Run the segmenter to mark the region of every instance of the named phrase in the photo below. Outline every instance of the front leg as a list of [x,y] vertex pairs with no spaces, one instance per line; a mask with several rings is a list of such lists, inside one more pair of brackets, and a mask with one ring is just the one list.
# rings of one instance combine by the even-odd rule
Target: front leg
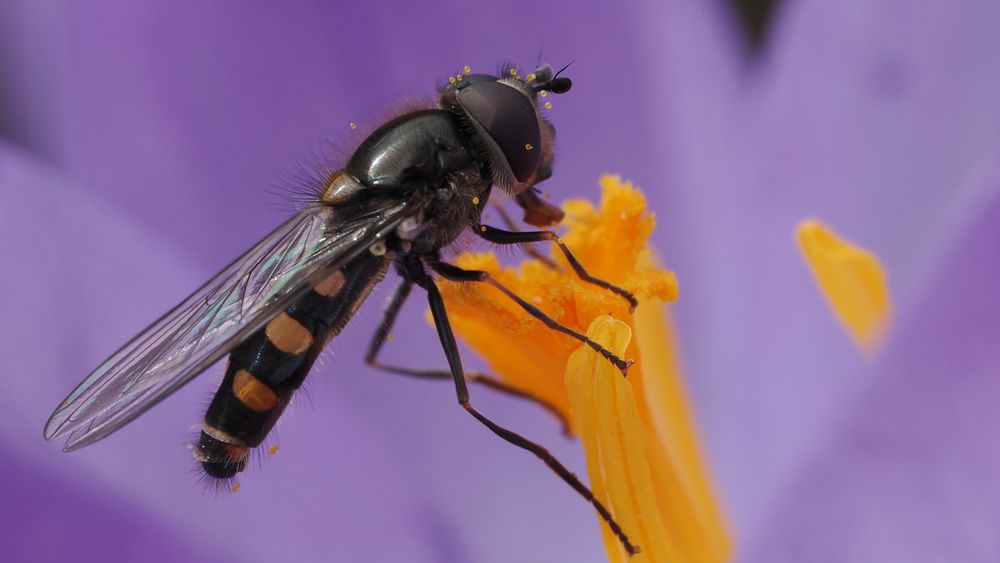
[[639,303],[632,293],[624,289],[599,278],[590,275],[576,258],[558,235],[554,232],[546,230],[521,232],[515,231],[508,231],[485,225],[479,225],[474,227],[476,234],[488,241],[498,244],[519,244],[546,241],[555,242],[562,252],[578,277],[584,281],[601,287],[621,296],[628,301],[631,313]]
[[[583,334],[558,322],[530,303],[524,300],[498,281],[487,272],[476,270],[466,270],[449,263],[438,261],[430,261],[428,266],[447,280],[458,282],[480,282],[487,283],[499,290],[516,303],[528,313],[550,328],[568,335],[588,345],[621,370],[622,374],[626,376],[628,367],[634,362],[630,360],[624,360]],[[530,233],[512,233],[516,234],[532,234]]]
[[505,427],[498,424],[474,408],[471,401],[457,345],[447,315],[443,298],[434,282],[428,278],[414,281],[427,291],[429,305],[438,335],[446,356],[455,385],[458,402],[465,410],[499,437],[507,442],[531,453],[543,462],[582,497],[591,504],[618,539],[629,554],[633,555],[640,552],[639,546],[632,544],[627,535],[607,508],[576,475],[567,468],[544,447]]

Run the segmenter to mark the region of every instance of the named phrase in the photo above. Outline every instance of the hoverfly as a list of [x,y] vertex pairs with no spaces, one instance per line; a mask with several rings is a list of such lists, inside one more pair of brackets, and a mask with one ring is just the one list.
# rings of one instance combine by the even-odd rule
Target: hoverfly
[[[368,364],[402,375],[453,378],[459,404],[501,438],[536,455],[595,507],[630,553],[637,551],[608,511],[576,477],[541,446],[497,424],[473,408],[455,339],[431,272],[451,281],[490,283],[546,325],[590,346],[625,372],[629,364],[582,334],[559,324],[482,271],[464,270],[443,260],[440,251],[467,230],[496,245],[554,241],[580,278],[623,296],[634,308],[636,299],[626,291],[589,275],[554,232],[543,229],[562,220],[562,210],[544,201],[535,186],[551,176],[555,130],[539,111],[538,94],[568,92],[572,82],[543,64],[523,79],[513,67],[503,67],[498,75],[470,74],[469,67],[439,90],[437,107],[410,111],[385,123],[364,139],[342,167],[317,184],[314,198],[300,211],[99,365],[56,409],[44,428],[45,439],[66,438],[65,451],[80,449],[115,432],[228,354],[226,374],[206,413],[194,455],[209,478],[230,479],[246,468],[249,452],[264,441],[326,344],[340,332],[391,267],[402,279],[367,350]],[[399,311],[415,284],[425,290],[437,331],[451,370],[429,371],[383,365],[376,358]],[[522,232],[483,225],[480,220],[494,186],[508,193],[524,211],[524,222],[542,230]],[[494,380],[489,385],[504,390],[504,384]]]

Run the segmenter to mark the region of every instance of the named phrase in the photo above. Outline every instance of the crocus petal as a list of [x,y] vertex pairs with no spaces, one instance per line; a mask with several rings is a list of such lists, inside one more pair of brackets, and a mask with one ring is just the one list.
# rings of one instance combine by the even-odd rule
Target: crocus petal
[[1000,548],[995,531],[1000,523],[1000,487],[996,478],[1000,471],[1000,426],[995,400],[1000,394],[1000,299],[996,298],[1000,280],[1000,173],[995,172],[979,189],[992,194],[962,236],[957,237],[946,261],[922,300],[900,317],[899,332],[890,336],[881,359],[871,366],[871,385],[840,413],[838,426],[815,445],[815,454],[796,479],[789,482],[762,535],[746,551],[746,561],[995,561]]
[[[713,463],[739,538],[752,538],[769,505],[824,434],[840,421],[839,412],[865,384],[863,361],[835,324],[816,321],[830,316],[789,241],[789,233],[801,218],[817,213],[875,253],[892,276],[895,317],[902,320],[946,255],[956,232],[977,211],[979,181],[998,149],[996,124],[1000,118],[1000,77],[994,23],[1000,16],[997,4],[971,1],[945,5],[914,5],[893,1],[841,3],[797,2],[785,4],[766,50],[755,66],[724,74],[715,66],[699,75],[700,53],[692,52],[657,74],[663,88],[703,86],[698,96],[667,97],[656,116],[662,136],[655,142],[670,154],[657,162],[670,191],[659,195],[656,210],[672,210],[661,222],[658,245],[684,284],[683,295],[674,310],[685,345],[685,365]],[[650,32],[656,46],[685,42],[689,38]]]

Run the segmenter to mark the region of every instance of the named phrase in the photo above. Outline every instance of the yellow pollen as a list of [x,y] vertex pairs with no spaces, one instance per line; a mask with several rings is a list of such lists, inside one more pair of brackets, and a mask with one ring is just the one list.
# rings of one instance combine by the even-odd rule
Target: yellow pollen
[[526,77],[526,81],[531,82],[535,80],[537,78],[535,73],[531,73]]
[[796,231],[799,248],[820,290],[834,314],[860,350],[869,357],[876,351],[884,336],[891,318],[891,299],[886,280],[886,274],[878,259],[873,253],[839,237],[836,233],[817,220],[811,219],[799,222]]
[[487,227],[485,226],[480,226],[480,228],[481,232],[485,232],[487,231]]
[[471,72],[471,68],[469,65],[465,65],[463,68],[463,73],[467,75],[468,74]]
[[459,82],[463,81],[463,75],[459,74],[456,78],[457,81]]
[[276,444],[270,447],[268,451],[268,454],[272,456],[276,454],[277,453],[279,448],[278,444]]
[[530,151],[534,149],[533,145],[529,144],[525,144],[524,146],[525,150]]
[[387,334],[386,339],[388,341],[392,341],[393,339],[393,335],[394,334],[391,333]]
[[353,122],[350,122],[349,125],[350,129],[354,130],[355,129],[357,128],[357,124]]
[[450,76],[449,79],[449,83],[454,84],[455,84],[456,80],[457,79],[453,76]]
[[472,199],[472,203],[477,206],[480,202],[480,198],[478,196],[474,196]]
[[517,74],[517,70],[512,68],[511,70],[510,68],[509,74],[512,76],[516,76]]
[[235,481],[232,486],[231,491],[232,493],[236,493],[240,488],[241,487],[241,483],[239,481]]
[[547,97],[548,95],[548,91],[546,90],[541,90],[538,94],[542,97]]
[[550,102],[546,102],[544,105],[545,108],[547,109],[551,109],[552,107],[552,103]]

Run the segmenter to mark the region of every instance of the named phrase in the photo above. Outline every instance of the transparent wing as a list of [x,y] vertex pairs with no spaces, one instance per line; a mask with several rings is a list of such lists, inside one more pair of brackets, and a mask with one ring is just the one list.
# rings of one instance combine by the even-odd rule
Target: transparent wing
[[46,424],[44,435],[48,439],[66,436],[65,450],[70,451],[90,444],[110,434],[150,408],[211,365],[289,305],[317,282],[343,265],[393,229],[411,213],[407,202],[395,201],[361,211],[339,210],[318,206],[297,214],[224,269],[172,310],[144,330],[100,365],[59,405]]

